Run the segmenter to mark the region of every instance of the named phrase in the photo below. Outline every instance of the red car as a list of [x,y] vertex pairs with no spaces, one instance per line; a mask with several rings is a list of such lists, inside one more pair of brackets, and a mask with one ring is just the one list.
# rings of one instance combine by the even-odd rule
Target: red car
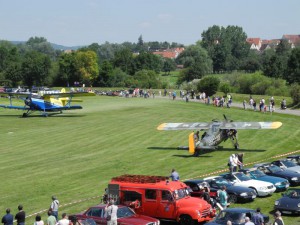
[[[159,225],[160,221],[157,219],[148,216],[140,215],[136,214],[132,209],[126,206],[120,205],[118,205],[117,215],[118,219],[118,225]],[[78,220],[93,219],[97,225],[106,225],[107,223],[105,216],[105,206],[107,205],[101,204],[91,207],[84,212],[79,214],[74,215],[76,218]]]

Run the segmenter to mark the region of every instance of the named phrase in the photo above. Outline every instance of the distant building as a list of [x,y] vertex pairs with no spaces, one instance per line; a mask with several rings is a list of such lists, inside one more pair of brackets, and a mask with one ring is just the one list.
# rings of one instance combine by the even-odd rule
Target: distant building
[[165,58],[176,59],[180,53],[182,53],[185,49],[182,47],[178,48],[173,48],[162,50],[158,50],[151,52],[156,55],[160,55]]
[[262,40],[259,38],[248,38],[247,37],[246,42],[250,44],[250,49],[259,51],[262,45]]
[[287,40],[291,45],[291,48],[295,48],[295,46],[300,46],[300,35],[283,35],[282,38],[283,40]]

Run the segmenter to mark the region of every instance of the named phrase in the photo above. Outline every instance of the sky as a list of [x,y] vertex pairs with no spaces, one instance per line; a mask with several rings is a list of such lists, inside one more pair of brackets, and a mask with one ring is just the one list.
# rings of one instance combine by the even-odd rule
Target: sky
[[66,46],[80,46],[95,43],[102,44],[106,42],[115,43],[131,42],[136,44],[141,35],[144,42],[155,41],[162,42],[166,41],[170,43],[175,42],[186,45],[194,44],[201,39],[201,33],[214,25],[225,27],[229,25],[241,26],[248,37],[258,37],[264,39],[279,39],[284,34],[300,34],[300,0],[294,0],[177,0],[43,0],[0,0],[0,40],[19,41],[26,41],[31,37],[44,37],[49,42]]

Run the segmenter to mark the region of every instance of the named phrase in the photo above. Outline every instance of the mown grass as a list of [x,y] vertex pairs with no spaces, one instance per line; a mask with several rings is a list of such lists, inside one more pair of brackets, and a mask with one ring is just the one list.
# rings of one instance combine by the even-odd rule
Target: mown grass
[[[236,121],[283,121],[283,126],[277,130],[252,130],[239,132],[240,150],[245,153],[245,163],[260,160],[270,161],[272,156],[300,149],[299,136],[299,117],[295,116],[273,113],[273,115],[237,109],[218,108],[193,102],[175,101],[167,99],[122,98],[116,97],[96,96],[84,98],[83,110],[71,111],[46,118],[38,116],[20,118],[22,111],[0,109],[0,138],[1,142],[0,151],[0,179],[2,183],[0,190],[0,212],[4,213],[6,207],[10,207],[14,215],[17,211],[17,204],[23,204],[27,215],[48,208],[53,194],[57,196],[62,205],[59,212],[75,213],[99,202],[101,198],[95,198],[81,203],[64,206],[64,204],[79,200],[101,195],[111,177],[127,173],[132,174],[167,175],[174,166],[179,172],[182,179],[195,178],[217,170],[226,168],[228,158],[232,151],[230,143],[224,142],[224,150],[208,152],[197,158],[189,156],[188,152],[184,150],[177,150],[178,146],[187,145],[187,137],[190,131],[157,131],[156,127],[163,122],[185,122],[210,121],[215,118],[222,119],[224,114]],[[257,199],[252,203],[241,206],[254,208],[260,206],[265,214],[272,210],[275,199],[279,198],[280,194],[275,194],[271,197]],[[284,217],[286,225],[292,225],[299,224],[299,217]],[[34,217],[27,218],[28,224],[33,223]],[[0,104],[7,103],[7,99],[0,99]],[[46,215],[42,213],[42,218],[46,220]]]

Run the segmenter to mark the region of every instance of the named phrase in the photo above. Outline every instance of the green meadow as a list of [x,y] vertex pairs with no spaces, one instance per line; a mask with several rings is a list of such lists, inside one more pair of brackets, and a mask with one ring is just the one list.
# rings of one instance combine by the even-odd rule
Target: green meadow
[[[22,111],[4,109],[0,108],[0,216],[4,215],[6,207],[10,207],[15,216],[18,204],[23,204],[27,215],[35,213],[49,208],[52,195],[56,195],[61,203],[60,212],[75,213],[84,210],[89,206],[99,203],[105,188],[111,177],[125,174],[169,175],[172,168],[176,168],[182,180],[200,177],[218,170],[226,169],[229,155],[233,152],[231,142],[225,142],[221,150],[205,152],[198,157],[191,157],[186,150],[178,150],[177,146],[187,146],[189,131],[157,131],[155,127],[164,122],[208,122],[214,119],[223,119],[223,114],[235,121],[281,121],[284,125],[276,130],[247,130],[238,132],[240,151],[245,153],[245,163],[260,161],[271,161],[272,157],[300,149],[299,134],[300,117],[276,113],[272,115],[232,108],[218,108],[194,102],[175,101],[159,98],[154,99],[96,96],[83,98],[83,110],[66,111],[62,114],[55,115],[45,118],[36,113],[27,118],[21,118]],[[275,193],[271,197],[257,198],[254,202],[240,205],[236,204],[230,207],[246,207],[255,208],[259,206],[265,214],[272,212],[274,201],[280,197],[281,193]],[[300,224],[300,217],[284,216],[285,224],[290,225]],[[27,224],[32,224],[35,216],[27,217]],[[0,104],[8,103],[7,99],[0,98]],[[46,214],[42,212],[42,219],[46,220]],[[83,202],[74,203],[79,200]]]

